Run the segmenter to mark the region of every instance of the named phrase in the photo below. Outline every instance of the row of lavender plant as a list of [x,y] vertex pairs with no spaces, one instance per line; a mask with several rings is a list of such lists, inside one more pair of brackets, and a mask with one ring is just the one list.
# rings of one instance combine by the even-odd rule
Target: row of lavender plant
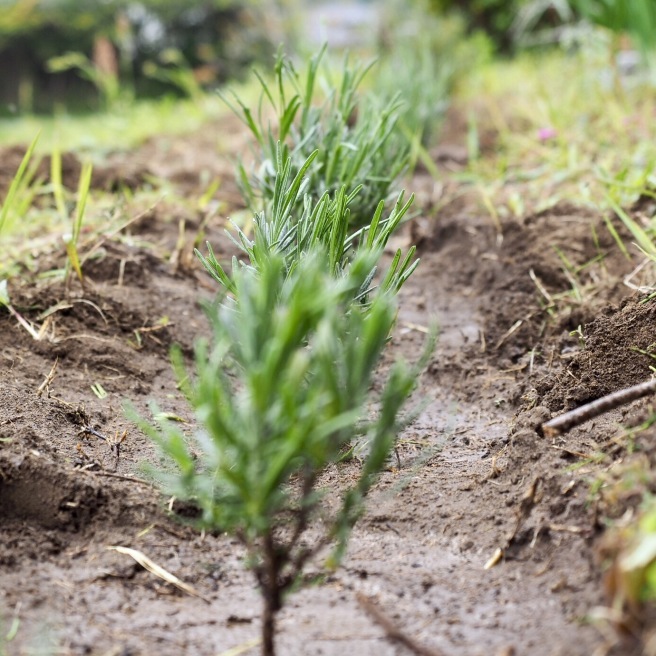
[[[162,485],[177,496],[193,500],[202,511],[202,524],[239,537],[264,598],[262,654],[274,655],[275,617],[311,559],[321,556],[332,567],[341,560],[350,530],[363,510],[363,500],[386,463],[398,430],[401,413],[435,340],[430,339],[423,358],[415,367],[398,360],[384,376],[377,370],[397,317],[396,294],[417,266],[414,247],[404,254],[399,250],[379,273],[383,251],[413,202],[400,191],[390,211],[384,206],[407,159],[407,150],[395,128],[400,103],[396,98],[379,111],[364,105],[357,89],[367,69],[344,64],[340,82],[321,98],[316,88],[324,49],[309,62],[305,76],[299,75],[289,59],[279,53],[272,87],[259,75],[263,95],[277,111],[270,126],[237,98],[230,103],[244,119],[261,149],[260,166],[250,176],[240,163],[239,172],[246,199],[255,215],[252,235],[236,227],[230,236],[244,254],[227,269],[218,261],[211,246],[198,258],[221,287],[217,301],[206,307],[213,332],[210,340],[199,340],[190,374],[179,351],[174,351],[174,362],[180,385],[195,410],[199,429],[191,439],[172,423],[140,424],[176,466],[173,471],[157,473]],[[356,442],[362,446],[360,463],[353,461],[338,503],[326,504],[320,476],[330,464],[340,464]],[[379,395],[372,391],[374,376],[384,378]]]

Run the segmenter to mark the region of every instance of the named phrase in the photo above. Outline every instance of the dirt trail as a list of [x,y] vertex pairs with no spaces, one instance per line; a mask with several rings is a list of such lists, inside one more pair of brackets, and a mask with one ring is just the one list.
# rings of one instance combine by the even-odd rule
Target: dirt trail
[[[405,650],[389,641],[356,600],[361,592],[408,635],[440,654],[589,655],[605,641],[583,618],[605,601],[594,546],[600,528],[589,498],[589,469],[570,470],[571,452],[587,449],[596,437],[582,428],[566,443],[546,441],[534,430],[552,411],[567,405],[566,368],[583,354],[571,331],[595,317],[601,302],[563,303],[557,321],[548,319],[530,271],[552,295],[566,294],[569,283],[553,245],[560,245],[573,261],[585,262],[603,247],[605,265],[583,275],[609,275],[608,298],[621,297],[623,291],[612,283],[630,264],[615,258],[611,238],[600,229],[602,244],[591,244],[589,225],[602,219],[568,208],[504,225],[503,239],[481,215],[474,200],[449,203],[436,220],[428,220],[429,206],[398,239],[419,241],[423,263],[402,293],[398,327],[387,357],[418,358],[431,315],[442,326],[438,349],[417,391],[428,403],[417,421],[399,437],[400,470],[393,461],[370,497],[366,518],[356,527],[343,567],[323,576],[292,598],[279,619],[280,654],[401,654]],[[206,330],[197,300],[213,293],[203,272],[169,260],[178,238],[178,222],[156,208],[103,251],[103,258],[89,263],[87,288],[67,295],[62,285],[27,278],[10,282],[15,305],[32,321],[61,300],[67,300],[51,321],[52,341],[35,342],[4,312],[0,319],[0,606],[5,627],[17,616],[20,628],[6,651],[21,655],[44,645],[56,654],[216,654],[258,638],[260,601],[238,545],[225,536],[200,534],[174,520],[184,507],[169,509],[152,488],[140,481],[140,463],[158,461],[152,445],[125,420],[121,406],[126,399],[145,415],[151,398],[163,409],[190,420],[189,410],[176,390],[168,359],[168,346],[176,341],[189,354],[194,337]],[[128,557],[106,548],[114,544],[138,549],[199,591],[206,600],[187,596],[148,574]],[[165,148],[192,152],[208,143],[207,131]],[[57,358],[58,367],[49,398],[34,394]],[[326,473],[326,486],[336,488],[357,462]],[[222,255],[222,220],[207,226],[208,237]],[[110,438],[129,430],[120,450],[86,431],[88,427]],[[130,157],[140,161],[156,147],[152,142]],[[419,173],[410,184],[422,189],[433,184]],[[504,557],[487,571],[484,566],[500,547]],[[98,381],[109,392],[100,400],[90,389]],[[62,262],[63,254],[56,252],[42,270]],[[639,361],[632,375],[648,371],[648,362]],[[621,417],[618,412],[604,420],[610,426]],[[609,334],[614,310],[606,312]],[[213,170],[225,171],[223,156]],[[197,175],[190,170],[183,183]]]

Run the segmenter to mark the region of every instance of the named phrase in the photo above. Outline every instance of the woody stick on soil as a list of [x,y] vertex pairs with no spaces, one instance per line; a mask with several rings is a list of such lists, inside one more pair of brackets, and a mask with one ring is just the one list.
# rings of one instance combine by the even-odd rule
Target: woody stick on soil
[[402,645],[417,656],[443,656],[441,652],[425,647],[417,642],[397,626],[367,597],[361,593],[357,593],[356,597],[359,604],[384,631],[388,639]]
[[640,384],[614,392],[592,402],[550,420],[542,425],[542,432],[547,437],[553,437],[564,434],[573,428],[595,417],[656,392],[656,378]]

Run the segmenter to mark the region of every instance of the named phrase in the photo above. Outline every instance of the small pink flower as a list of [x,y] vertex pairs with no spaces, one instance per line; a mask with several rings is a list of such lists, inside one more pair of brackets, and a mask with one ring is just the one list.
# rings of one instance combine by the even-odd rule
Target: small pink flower
[[538,130],[538,139],[541,141],[547,141],[553,139],[557,136],[557,131],[552,127],[543,127]]

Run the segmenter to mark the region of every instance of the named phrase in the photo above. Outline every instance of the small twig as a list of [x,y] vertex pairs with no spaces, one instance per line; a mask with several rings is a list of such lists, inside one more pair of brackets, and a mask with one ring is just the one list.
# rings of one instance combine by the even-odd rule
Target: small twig
[[551,307],[554,303],[552,296],[551,296],[535,273],[532,267],[529,271],[529,276],[532,280],[536,286],[538,290],[544,297],[547,301]]
[[519,532],[522,526],[531,513],[533,509],[541,499],[540,490],[543,481],[541,476],[536,476],[522,497],[519,506],[516,511],[516,522],[514,527],[507,539],[506,548],[512,544]]
[[36,392],[36,396],[39,397],[42,395],[43,391],[47,389],[54,379],[55,377],[58,364],[58,357],[57,357],[49,372],[39,387]]
[[561,415],[543,424],[542,429],[543,434],[548,437],[554,437],[565,433],[577,426],[595,417],[638,399],[642,398],[656,392],[656,378],[646,382],[624,389],[612,393],[585,405]]
[[563,447],[556,445],[551,445],[551,448],[561,451],[570,456],[577,457],[586,460],[591,460],[595,457],[593,455],[578,451],[576,451]]
[[7,418],[0,421],[0,426],[12,423],[20,419],[24,418],[24,414],[16,414],[18,415],[14,415],[11,417]]
[[589,528],[576,526],[572,526],[552,523],[547,525],[549,530],[555,532],[562,532],[574,534],[579,535],[586,535],[591,533],[593,529]]
[[116,458],[116,463],[117,467],[120,456],[120,448],[123,443],[126,439],[128,434],[128,430],[124,430],[121,434],[118,430],[115,433],[114,437],[107,437],[106,440],[110,447]]
[[381,611],[377,607],[371,600],[363,594],[358,592],[356,596],[357,601],[365,611],[384,631],[387,638],[402,645],[418,656],[442,656],[442,652],[431,649],[419,644],[412,638],[405,633],[397,626]]
[[152,489],[157,489],[155,485],[145,480],[137,478],[104,471],[97,471],[93,474],[100,476],[111,477],[139,484],[148,486]]
[[514,323],[508,331],[499,339],[494,348],[495,350],[499,350],[503,343],[519,329],[524,323],[524,319],[520,319]]
[[398,447],[396,444],[394,447],[394,453],[396,458],[397,464],[397,469],[400,471],[402,467],[399,452]]
[[97,437],[104,441],[109,442],[108,438],[102,434],[91,427],[84,425],[78,433],[78,435],[85,434],[83,433],[88,433]]
[[181,580],[170,572],[159,565],[152,560],[142,552],[138,550],[121,546],[109,546],[106,548],[129,556],[145,569],[152,574],[191,596],[199,598],[209,604],[211,603],[210,599],[206,597],[199,592],[191,585]]
[[28,321],[13,308],[13,306],[6,302],[5,306],[18,322],[32,337],[35,341],[39,341],[41,338],[41,332],[36,330],[31,322]]
[[648,264],[653,262],[652,258],[648,257],[643,260],[629,275],[625,276],[623,281],[625,285],[634,290],[638,291],[642,293],[650,293],[654,291],[653,287],[636,285],[630,281]]

